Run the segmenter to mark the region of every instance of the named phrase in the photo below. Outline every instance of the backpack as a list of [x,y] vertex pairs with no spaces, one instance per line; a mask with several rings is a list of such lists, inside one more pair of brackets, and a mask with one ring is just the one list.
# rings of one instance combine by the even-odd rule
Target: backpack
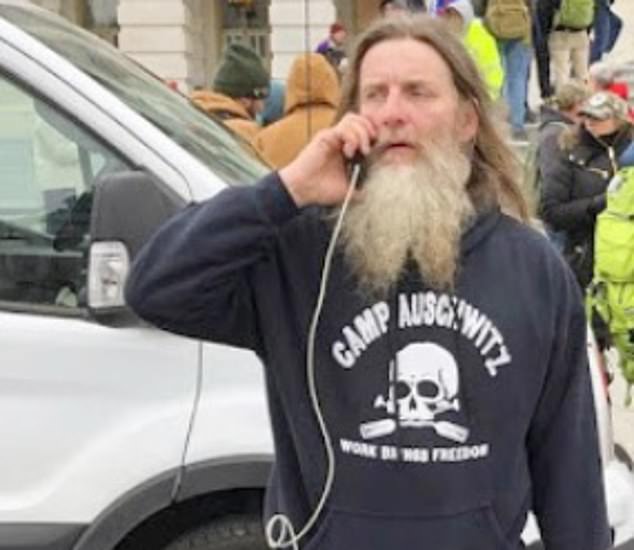
[[488,4],[485,11],[484,20],[485,25],[491,34],[496,38],[502,40],[508,40],[525,39],[529,37],[531,26],[529,9],[526,4],[525,0],[489,0]]
[[634,165],[620,169],[611,182],[607,192],[607,208],[597,216],[595,232],[595,253],[594,278],[589,288],[589,305],[592,313],[597,313],[607,325],[612,342],[619,353],[620,367],[628,387],[626,399],[627,406],[631,403],[631,388],[634,383]]
[[554,27],[563,27],[567,29],[578,30],[583,30],[589,28],[592,24],[594,20],[595,0],[562,0],[560,8],[555,16]]
[[542,190],[542,182],[538,164],[538,155],[541,138],[544,128],[552,125],[561,128],[562,131],[568,128],[568,124],[559,120],[549,120],[543,124],[536,135],[531,139],[523,160],[523,182],[525,190],[536,197],[537,199],[541,198]]

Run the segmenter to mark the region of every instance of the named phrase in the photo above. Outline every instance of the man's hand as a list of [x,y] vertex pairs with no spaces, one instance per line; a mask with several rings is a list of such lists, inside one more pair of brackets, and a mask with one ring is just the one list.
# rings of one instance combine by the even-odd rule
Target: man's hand
[[280,170],[279,175],[298,207],[310,205],[335,205],[343,202],[348,188],[346,161],[352,158],[358,151],[365,155],[370,153],[372,143],[376,138],[377,132],[374,126],[368,119],[357,114],[346,114],[334,127],[319,131],[298,156],[287,166]]

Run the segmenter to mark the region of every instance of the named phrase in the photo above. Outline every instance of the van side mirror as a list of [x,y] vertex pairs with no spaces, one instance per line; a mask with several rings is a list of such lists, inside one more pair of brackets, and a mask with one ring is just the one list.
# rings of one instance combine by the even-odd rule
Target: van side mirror
[[149,173],[142,171],[128,171],[109,174],[102,177],[95,187],[91,219],[91,241],[88,266],[88,288],[87,299],[89,309],[95,314],[112,314],[125,310],[125,304],[123,291],[129,270],[130,263],[142,246],[161,224],[185,206],[185,201],[173,193]]

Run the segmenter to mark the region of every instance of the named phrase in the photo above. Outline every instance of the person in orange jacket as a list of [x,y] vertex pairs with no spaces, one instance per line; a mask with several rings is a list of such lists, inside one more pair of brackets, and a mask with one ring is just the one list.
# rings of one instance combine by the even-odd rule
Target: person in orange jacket
[[254,141],[255,147],[261,155],[277,168],[281,168],[291,162],[310,140],[316,132],[331,125],[335,118],[340,96],[340,86],[336,71],[323,55],[316,53],[309,53],[298,56],[292,64],[287,81],[285,103],[285,115],[279,120],[260,131]]
[[242,44],[236,43],[229,45],[218,68],[214,78],[213,90],[198,90],[193,92],[191,99],[195,104],[206,112],[213,115],[249,142],[253,143],[254,138],[261,129],[255,119],[256,115],[263,110],[265,100],[269,92],[269,75],[257,53]]

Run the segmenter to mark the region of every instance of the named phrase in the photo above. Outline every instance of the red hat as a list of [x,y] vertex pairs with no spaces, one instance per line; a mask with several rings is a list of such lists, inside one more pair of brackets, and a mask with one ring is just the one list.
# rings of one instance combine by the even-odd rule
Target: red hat
[[341,31],[346,31],[346,30],[345,26],[341,23],[340,22],[336,22],[330,25],[330,33],[331,35]]

